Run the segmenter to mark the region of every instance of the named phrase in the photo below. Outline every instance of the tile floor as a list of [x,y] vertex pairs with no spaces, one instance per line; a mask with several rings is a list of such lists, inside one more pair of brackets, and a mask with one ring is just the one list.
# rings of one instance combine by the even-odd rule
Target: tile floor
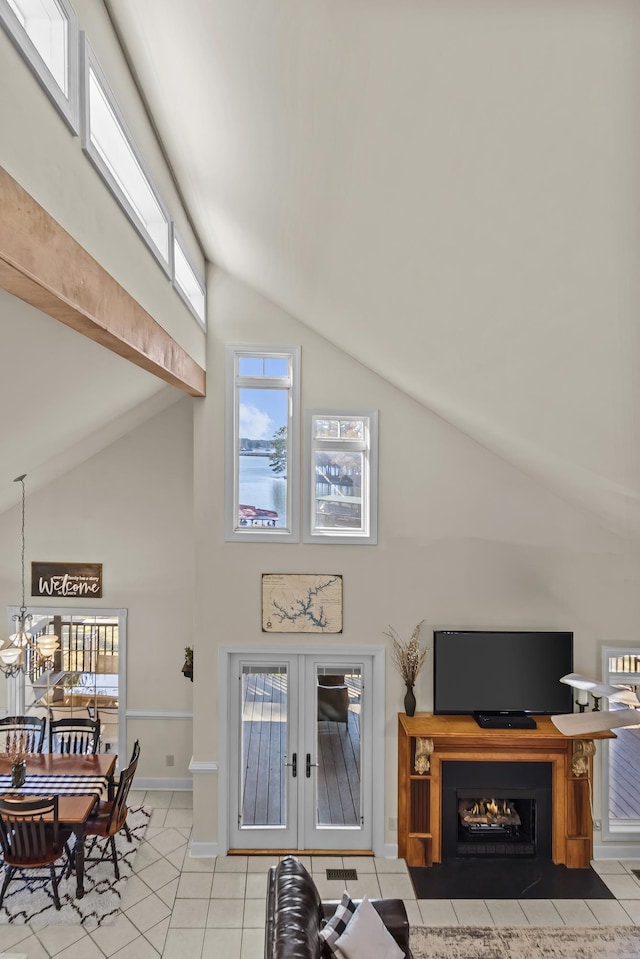
[[[135,873],[127,883],[122,914],[115,924],[90,932],[75,926],[51,926],[38,930],[25,926],[0,925],[0,959],[104,959],[221,959],[263,959],[264,923],[268,857],[221,857],[205,860],[188,858],[188,842],[192,821],[191,793],[131,792],[131,803],[143,802],[154,811],[134,865]],[[346,885],[354,899],[363,895],[404,898],[411,924],[432,925],[640,925],[640,882],[631,873],[640,863],[598,862],[594,866],[617,898],[611,900],[416,900],[406,867],[403,861],[368,858],[301,857],[313,874],[323,898],[339,898],[346,883],[326,881],[326,867],[356,868],[359,879]]]

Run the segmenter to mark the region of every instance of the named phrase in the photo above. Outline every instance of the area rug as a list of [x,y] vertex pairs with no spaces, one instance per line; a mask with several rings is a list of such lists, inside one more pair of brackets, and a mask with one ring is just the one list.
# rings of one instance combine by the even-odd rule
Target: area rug
[[56,911],[53,900],[51,883],[49,878],[31,880],[27,886],[18,873],[9,886],[0,913],[0,924],[30,924],[35,927],[54,925],[82,925],[86,928],[95,928],[113,923],[120,910],[120,905],[127,880],[131,876],[134,858],[144,835],[150,817],[151,811],[143,807],[129,808],[127,820],[132,838],[131,844],[122,831],[116,838],[119,860],[120,880],[115,880],[113,863],[109,855],[101,862],[86,862],[84,880],[85,896],[80,900],[75,898],[76,879],[74,874],[59,884],[59,895],[62,908]]
[[640,954],[640,929],[633,926],[625,927],[604,926],[600,927],[528,927],[411,927],[410,944],[415,959],[515,959],[637,959]]

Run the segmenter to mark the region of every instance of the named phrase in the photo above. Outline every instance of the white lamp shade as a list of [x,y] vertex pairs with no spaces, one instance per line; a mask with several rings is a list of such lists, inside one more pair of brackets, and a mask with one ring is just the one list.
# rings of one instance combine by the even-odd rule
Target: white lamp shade
[[37,638],[36,643],[39,652],[46,656],[50,656],[60,645],[58,637],[52,634],[45,634]]
[[8,646],[5,648],[0,650],[0,659],[5,666],[14,665],[21,655],[22,649],[18,646]]

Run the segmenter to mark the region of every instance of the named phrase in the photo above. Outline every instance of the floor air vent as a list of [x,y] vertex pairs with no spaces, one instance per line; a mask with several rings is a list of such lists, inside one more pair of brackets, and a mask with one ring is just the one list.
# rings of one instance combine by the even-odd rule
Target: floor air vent
[[640,869],[631,869],[631,872],[635,877],[640,879]]
[[326,876],[327,880],[335,880],[354,881],[358,879],[356,869],[344,869],[328,868],[326,871]]

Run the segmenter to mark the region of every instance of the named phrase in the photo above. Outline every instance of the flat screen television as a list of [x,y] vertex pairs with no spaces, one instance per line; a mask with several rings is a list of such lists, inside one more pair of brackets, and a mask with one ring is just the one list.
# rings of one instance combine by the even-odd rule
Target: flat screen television
[[[536,631],[436,630],[434,636],[434,713],[439,714],[472,714],[482,725],[507,726],[520,724],[516,722],[500,722],[500,717],[506,717],[569,713],[573,711],[573,689],[559,681],[561,677],[573,671],[573,636],[572,632]],[[535,721],[524,718],[522,725],[535,726]]]

